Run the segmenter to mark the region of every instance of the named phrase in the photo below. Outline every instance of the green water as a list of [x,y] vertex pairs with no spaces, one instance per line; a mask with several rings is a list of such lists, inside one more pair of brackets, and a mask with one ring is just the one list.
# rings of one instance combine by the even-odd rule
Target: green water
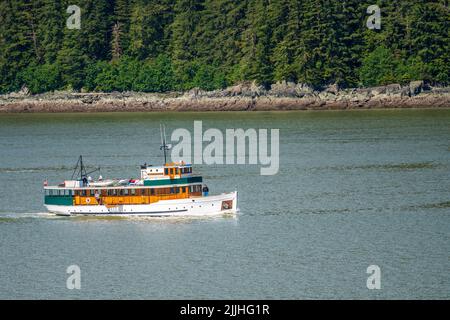
[[[325,299],[348,298],[375,299],[418,298],[423,299],[450,298],[450,110],[394,110],[390,111],[248,113],[203,113],[0,115],[0,298],[152,298],[299,299],[321,298]],[[83,154],[87,163],[101,166],[103,177],[132,177],[138,175],[139,165],[145,162],[158,164],[162,162],[159,150],[159,123],[164,122],[170,131],[177,128],[193,129],[193,120],[203,120],[203,128],[280,128],[280,170],[276,176],[260,176],[260,166],[236,165],[200,165],[195,168],[204,176],[212,194],[238,189],[240,214],[233,218],[193,219],[134,219],[58,218],[44,214],[42,184],[44,178],[56,183],[69,178],[78,155]],[[68,290],[66,268],[77,264],[81,270],[81,290]],[[381,290],[367,290],[368,265],[378,265],[381,269]]]

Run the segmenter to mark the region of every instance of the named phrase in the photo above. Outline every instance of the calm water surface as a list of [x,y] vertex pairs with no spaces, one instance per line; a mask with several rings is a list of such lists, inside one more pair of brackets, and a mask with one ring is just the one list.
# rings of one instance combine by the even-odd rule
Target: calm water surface
[[[396,110],[391,111],[335,112],[233,113],[0,115],[0,298],[94,298],[140,298],[311,299],[358,298],[362,299],[401,298],[450,299],[450,110]],[[138,173],[138,165],[144,162],[158,164],[162,162],[159,152],[159,123],[164,122],[170,130],[177,128],[193,129],[193,120],[203,120],[203,128],[280,128],[280,172],[274,176],[260,176],[258,166],[197,166],[213,194],[236,189],[240,192],[240,214],[235,218],[193,219],[139,219],[55,218],[44,213],[42,188],[44,178],[56,182],[69,178],[78,155],[83,154],[89,164],[102,166],[103,177],[135,177]],[[81,267],[81,290],[66,290],[66,268],[73,263]],[[370,291],[366,286],[368,265],[379,265],[382,273],[382,290]]]

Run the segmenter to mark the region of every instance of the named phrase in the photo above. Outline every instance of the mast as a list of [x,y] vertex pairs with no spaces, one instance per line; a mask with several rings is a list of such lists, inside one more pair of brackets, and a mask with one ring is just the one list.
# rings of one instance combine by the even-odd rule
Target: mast
[[82,180],[88,177],[88,175],[97,171],[100,171],[100,167],[89,172],[86,171],[86,167],[84,166],[83,159],[82,155],[80,155],[77,162],[72,175],[72,179],[73,181],[74,177],[79,177],[79,180]]
[[72,179],[73,181],[74,177],[79,177],[79,180],[82,180],[86,175],[85,167],[84,167],[82,155],[80,155],[77,162],[72,175]]

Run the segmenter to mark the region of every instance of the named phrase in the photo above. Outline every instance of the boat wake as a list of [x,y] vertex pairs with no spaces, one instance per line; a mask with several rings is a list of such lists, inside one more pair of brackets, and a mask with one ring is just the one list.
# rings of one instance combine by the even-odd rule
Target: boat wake
[[3,222],[12,222],[21,220],[34,219],[53,219],[58,218],[53,214],[51,214],[47,212],[33,212],[29,213],[25,212],[0,212],[0,223]]
[[0,223],[5,222],[14,222],[25,221],[34,219],[67,220],[91,222],[100,221],[120,221],[122,220],[140,222],[186,222],[198,220],[232,219],[236,219],[240,213],[239,211],[235,214],[229,214],[210,216],[170,216],[166,217],[138,216],[111,216],[99,215],[59,216],[52,213],[44,212],[33,212],[29,213],[23,212],[0,212]]

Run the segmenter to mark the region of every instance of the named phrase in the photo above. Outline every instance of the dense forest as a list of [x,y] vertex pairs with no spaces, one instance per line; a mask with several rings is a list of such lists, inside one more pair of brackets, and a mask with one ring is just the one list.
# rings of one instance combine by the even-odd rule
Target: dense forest
[[[266,86],[282,80],[308,84],[315,87],[337,84],[342,87],[371,86],[393,83],[404,83],[420,79],[442,84],[450,84],[449,9],[447,0],[245,0],[10,0],[0,0],[0,93],[20,90],[25,85],[33,93],[60,90],[161,92],[190,89],[195,87],[212,90],[248,80]],[[381,29],[369,29],[366,24],[370,15],[366,8],[375,4],[381,8]],[[81,10],[81,29],[69,29],[66,24],[71,14],[67,9],[71,5],[77,5]]]

